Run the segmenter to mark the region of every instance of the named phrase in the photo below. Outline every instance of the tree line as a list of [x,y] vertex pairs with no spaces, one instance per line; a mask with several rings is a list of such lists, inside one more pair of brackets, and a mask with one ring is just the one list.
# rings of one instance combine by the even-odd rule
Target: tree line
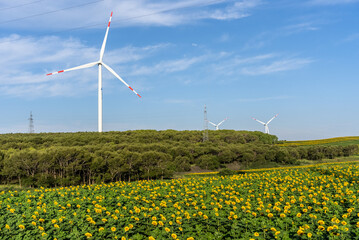
[[236,162],[245,167],[251,167],[259,163],[296,164],[299,159],[319,160],[323,158],[333,158],[339,156],[348,156],[358,152],[358,145],[340,146],[331,146],[319,145],[295,147],[285,147],[275,146],[278,137],[258,132],[223,130],[209,132],[209,141],[202,142],[202,131],[181,131],[167,130],[163,131],[147,130],[98,133],[54,133],[32,134],[6,134],[0,135],[0,183],[17,183],[21,185],[37,187],[41,186],[48,187],[95,183],[115,181],[128,181],[144,179],[159,179],[172,177],[175,172],[187,172],[195,165],[205,169],[213,170],[218,169],[230,163]]

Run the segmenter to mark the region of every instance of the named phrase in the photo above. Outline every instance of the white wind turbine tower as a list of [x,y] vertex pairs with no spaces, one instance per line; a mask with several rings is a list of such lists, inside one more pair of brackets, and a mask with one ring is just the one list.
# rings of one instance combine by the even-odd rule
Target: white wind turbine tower
[[225,119],[220,122],[221,123],[215,124],[209,121],[208,122],[213,125],[216,129],[214,130],[219,130],[219,126],[229,118],[225,118]]
[[102,132],[102,79],[102,66],[103,66],[111,73],[130,89],[137,95],[141,98],[141,96],[131,87],[111,68],[102,61],[104,53],[109,29],[113,13],[112,11],[110,17],[105,35],[100,52],[100,56],[98,61],[93,62],[82,65],[75,67],[59,71],[47,74],[47,76],[51,75],[65,72],[75,70],[89,68],[98,65],[98,132]]
[[263,125],[264,125],[265,129],[265,133],[269,134],[269,129],[268,125],[272,120],[278,116],[278,114],[277,114],[266,123],[263,122],[252,117],[252,119],[253,119]]

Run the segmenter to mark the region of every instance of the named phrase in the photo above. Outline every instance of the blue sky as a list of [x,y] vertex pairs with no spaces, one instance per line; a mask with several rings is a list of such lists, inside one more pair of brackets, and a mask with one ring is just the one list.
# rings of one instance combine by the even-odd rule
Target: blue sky
[[305,0],[301,1],[283,0],[163,0],[159,1],[143,0],[103,1],[67,0],[20,0],[0,2],[0,133],[28,132],[29,114],[33,112],[35,132],[62,132],[97,131],[97,68],[74,71],[47,77],[46,73],[60,70],[98,60],[100,50],[110,13],[114,11],[105,52],[104,61],[141,95],[142,100],[104,69],[103,71],[103,131],[117,131],[143,129],[203,130],[203,108],[206,103],[209,121],[217,123],[228,117],[220,129],[251,130],[265,130],[262,126],[250,117],[266,121],[278,113],[278,117],[269,124],[270,132],[281,139],[292,140],[312,139],[359,135],[357,104],[359,100],[358,88],[359,62],[359,0]]

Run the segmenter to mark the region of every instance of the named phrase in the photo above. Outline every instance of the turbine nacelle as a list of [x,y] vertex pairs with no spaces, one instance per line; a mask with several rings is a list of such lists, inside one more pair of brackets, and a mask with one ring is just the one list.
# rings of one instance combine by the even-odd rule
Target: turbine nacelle
[[220,122],[221,123],[215,124],[214,123],[207,120],[207,122],[214,126],[216,129],[214,130],[219,130],[219,126],[225,122],[228,118],[225,118],[225,119]]
[[141,98],[141,96],[131,87],[111,68],[102,61],[105,49],[108,34],[113,12],[111,12],[111,15],[108,24],[103,42],[101,47],[99,61],[89,63],[75,67],[47,74],[47,76],[48,76],[65,72],[75,70],[83,69],[92,67],[96,65],[98,65],[98,71],[99,69],[98,76],[98,131],[102,133],[102,66],[104,67],[118,79],[131,90],[138,96]]
[[263,125],[264,125],[265,131],[265,133],[269,134],[269,129],[268,125],[272,120],[278,116],[278,114],[275,115],[275,116],[271,118],[268,122],[265,123],[259,120],[252,117],[252,119],[258,122]]

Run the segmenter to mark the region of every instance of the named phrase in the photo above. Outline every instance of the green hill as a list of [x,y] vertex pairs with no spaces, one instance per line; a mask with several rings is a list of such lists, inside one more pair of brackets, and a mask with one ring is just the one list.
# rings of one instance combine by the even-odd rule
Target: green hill
[[139,130],[135,131],[98,133],[94,132],[64,133],[18,134],[6,134],[0,135],[0,184],[17,184],[34,187],[42,186],[47,187],[98,183],[105,182],[171,178],[175,173],[199,171],[214,171],[224,168],[248,169],[262,167],[271,167],[291,165],[299,165],[302,159],[318,161],[324,158],[333,158],[352,155],[358,152],[358,145],[337,145],[333,146],[321,144],[311,145],[291,145],[286,143],[276,144],[278,137],[260,132],[225,130],[209,131],[209,141],[203,142],[203,131],[183,131],[167,130],[163,131],[147,130]]
[[296,141],[279,141],[278,144],[280,146],[300,146],[319,145],[336,145],[345,146],[355,144],[359,144],[359,136],[350,136],[348,137],[341,137],[325,139],[316,140]]

